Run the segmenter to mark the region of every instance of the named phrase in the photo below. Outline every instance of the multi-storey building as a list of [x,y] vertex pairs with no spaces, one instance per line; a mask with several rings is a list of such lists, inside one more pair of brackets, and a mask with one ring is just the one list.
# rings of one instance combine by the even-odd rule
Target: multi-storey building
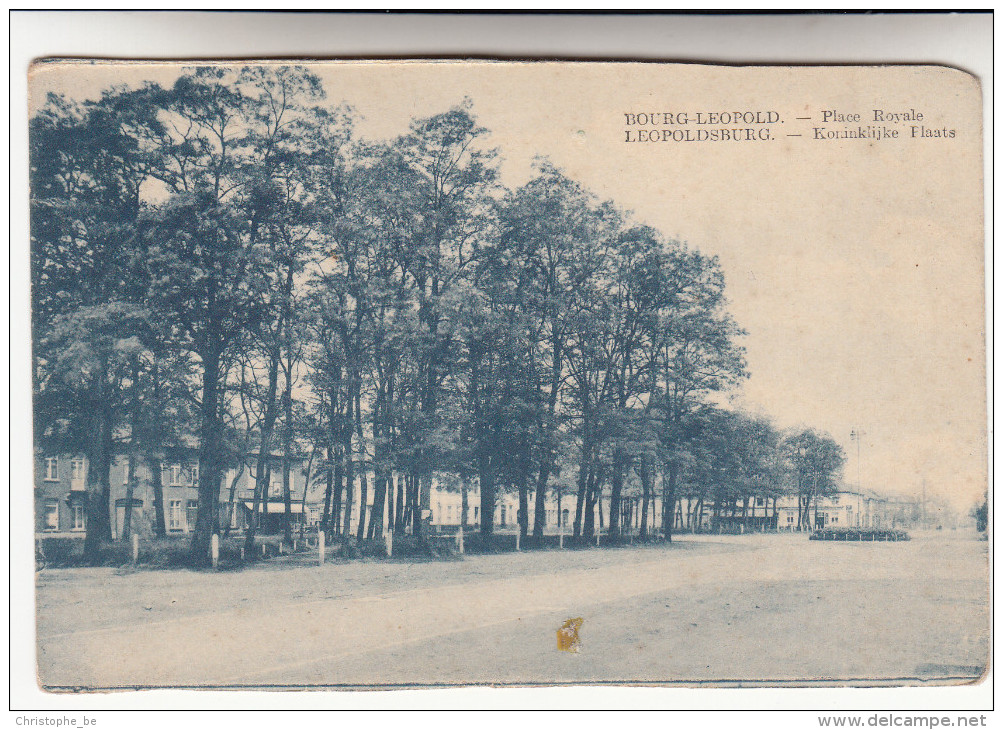
[[[829,527],[870,528],[893,527],[895,522],[889,499],[864,490],[847,489],[828,496],[821,496],[811,502],[808,511],[809,524],[802,527],[813,529]],[[796,496],[785,496],[778,502],[778,529],[798,529],[798,500]]]
[[[86,522],[86,489],[88,462],[82,454],[40,456],[36,468],[35,494],[36,510],[36,531],[71,536],[84,533]],[[132,504],[131,527],[140,533],[151,532],[156,509],[151,466],[144,460],[134,460],[134,474],[129,474],[129,458],[121,455],[114,457],[110,471],[110,514],[112,535],[116,540],[122,534],[129,497],[129,485],[132,480]],[[198,500],[198,464],[192,452],[179,451],[162,457],[160,463],[160,482],[162,489],[165,528],[168,534],[185,534],[195,525]],[[220,495],[220,521],[238,530],[243,528],[253,503],[256,459],[252,457],[243,469],[231,468],[226,470]],[[319,514],[315,493],[308,494],[304,505],[303,493],[306,485],[305,463],[298,459],[290,472],[290,490],[294,497],[293,513],[297,522]],[[284,511],[284,505],[278,510],[275,501],[283,494],[281,458],[277,456],[271,458],[269,486],[264,495],[266,503],[262,530],[268,532]],[[230,489],[232,485],[234,510],[230,509]]]
[[[86,523],[86,486],[89,464],[82,454],[39,456],[35,472],[36,532],[66,536],[83,535]],[[141,534],[151,533],[156,510],[152,475],[147,460],[134,459],[135,474],[129,475],[129,458],[121,455],[115,457],[110,470],[110,515],[113,539],[118,539],[123,533],[130,479],[132,483],[131,528]],[[195,524],[198,500],[198,467],[194,451],[179,450],[162,456],[160,463],[165,527],[168,534],[186,534]],[[257,458],[252,455],[243,466],[226,469],[220,487],[220,522],[238,532],[244,529],[253,507]],[[322,517],[324,494],[323,480],[309,479],[313,483],[307,491],[308,470],[317,475],[306,459],[296,458],[290,471],[291,510],[295,524],[316,525]],[[269,482],[262,511],[261,533],[279,532],[286,509],[282,499],[282,458],[276,454],[270,459]],[[431,499],[432,526],[452,529],[461,525],[463,493],[433,480]],[[555,494],[553,490],[545,502],[545,526],[548,531],[572,530],[575,513],[575,494]],[[515,529],[518,524],[518,495],[504,492],[496,500],[493,524],[500,530]],[[467,493],[466,527],[476,529],[481,523],[479,490],[475,481]],[[625,526],[638,530],[642,521],[640,500],[626,497],[623,502]],[[660,526],[661,501],[656,498],[649,505],[647,525],[651,532]],[[349,529],[356,531],[360,512],[360,489],[354,489]],[[368,489],[366,514],[371,511],[374,489]],[[608,497],[603,498],[601,513],[608,516]],[[529,522],[532,527],[535,506],[531,496]]]
[[35,503],[36,509],[36,531],[79,533],[83,534],[86,522],[86,460],[77,454],[68,456],[43,456],[36,465]]
[[[87,459],[81,454],[41,455],[36,463],[36,532],[68,536],[83,535],[86,524]],[[701,505],[699,511],[691,501],[682,498],[675,506],[673,529],[709,531],[717,528],[755,530],[794,530],[798,528],[798,498],[792,494],[775,499],[756,497],[723,506],[716,516],[712,501]],[[902,504],[867,491],[847,489],[812,501],[807,529],[825,526],[875,528],[893,527],[903,524],[907,516]],[[110,519],[113,539],[122,536],[132,479],[132,529],[142,534],[152,533],[155,510],[153,481],[148,462],[134,459],[135,474],[129,475],[129,459],[121,455],[115,457],[110,472]],[[193,451],[179,450],[162,456],[160,463],[165,528],[168,534],[186,534],[195,524],[198,500],[198,466]],[[243,530],[253,509],[257,460],[253,454],[242,467],[233,466],[225,471],[220,492],[220,523],[235,531]],[[296,458],[290,470],[291,513],[295,526],[313,526],[321,521],[324,496],[323,479],[307,488],[308,473],[317,474],[306,459]],[[285,514],[281,455],[270,457],[260,531],[267,534],[281,530]],[[432,527],[457,528],[463,520],[463,492],[433,481],[431,500]],[[545,502],[545,528],[551,532],[574,529],[575,494],[558,494],[552,489]],[[513,493],[501,493],[496,501],[493,523],[501,532],[518,526],[518,496]],[[622,510],[625,530],[638,531],[642,522],[641,500],[626,496]],[[468,490],[465,528],[477,529],[481,522],[479,491],[475,481]],[[661,528],[661,501],[657,496],[648,504],[647,529],[653,533]],[[360,512],[360,489],[354,489],[350,529],[356,531]],[[604,496],[598,511],[608,519],[610,498]],[[535,506],[531,496],[529,504],[529,523],[532,528]],[[367,492],[367,516],[372,508],[373,488]],[[597,523],[596,527],[606,533],[609,525]]]

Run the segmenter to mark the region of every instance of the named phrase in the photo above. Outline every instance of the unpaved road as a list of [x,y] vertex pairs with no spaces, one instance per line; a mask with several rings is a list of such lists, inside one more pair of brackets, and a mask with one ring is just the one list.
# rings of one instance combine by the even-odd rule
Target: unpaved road
[[[184,686],[322,686],[617,682],[692,683],[880,682],[973,681],[985,670],[989,641],[987,545],[965,532],[921,534],[908,543],[818,543],[796,534],[681,538],[671,547],[477,556],[446,563],[371,562],[318,566],[272,563],[239,572],[220,574],[179,571],[122,572],[111,569],[52,570],[41,573],[37,593],[40,684],[49,688]],[[555,633],[565,619],[583,617],[580,653],[557,652]]]

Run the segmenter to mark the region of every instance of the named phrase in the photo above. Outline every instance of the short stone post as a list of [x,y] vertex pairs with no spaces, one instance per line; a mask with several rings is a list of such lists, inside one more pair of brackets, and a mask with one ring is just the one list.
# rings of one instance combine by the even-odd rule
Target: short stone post
[[520,552],[520,539],[521,529],[517,529],[515,536],[515,550]]
[[596,534],[596,546],[599,547],[600,545],[600,533],[597,529]]
[[459,528],[457,535],[457,549],[460,554],[464,554],[464,533],[462,524]]
[[211,537],[211,545],[210,549],[211,563],[213,568],[217,568],[219,563],[219,536],[217,533],[213,533]]
[[266,543],[262,543],[261,548],[262,558],[265,558],[267,554],[267,545]]
[[292,548],[293,552],[296,552],[297,550],[297,540],[294,539],[293,542]]
[[240,548],[240,558],[241,562],[243,562],[245,558],[245,549],[242,545]]
[[279,555],[283,555],[284,553],[284,548],[285,546],[284,541],[280,541],[278,545],[278,551]]
[[388,530],[385,534],[385,541],[386,553],[388,558],[392,557],[393,549],[393,541],[394,537],[393,530]]
[[563,549],[564,535],[564,526],[562,523],[560,527],[559,538],[559,549]]
[[325,561],[325,535],[323,531],[319,529],[318,534],[318,564],[322,566]]
[[136,566],[138,562],[139,552],[139,537],[137,533],[133,533],[131,537],[132,549],[132,562],[133,566]]

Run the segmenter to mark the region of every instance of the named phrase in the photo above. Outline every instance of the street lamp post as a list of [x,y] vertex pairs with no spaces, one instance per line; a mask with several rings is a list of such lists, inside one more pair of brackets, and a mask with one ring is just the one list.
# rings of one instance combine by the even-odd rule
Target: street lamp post
[[852,441],[856,441],[857,451],[857,484],[858,492],[861,488],[860,469],[860,444],[862,433],[858,428],[851,428],[850,436]]

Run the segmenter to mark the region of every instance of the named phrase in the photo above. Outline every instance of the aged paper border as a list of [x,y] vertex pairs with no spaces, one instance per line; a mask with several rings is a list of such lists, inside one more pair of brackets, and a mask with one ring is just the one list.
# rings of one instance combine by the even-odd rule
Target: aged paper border
[[[37,13],[18,13],[11,17],[11,242],[27,241],[25,176],[26,68],[31,59],[48,55],[135,58],[248,57],[475,57],[620,59],[736,63],[944,63],[976,74],[983,82],[987,242],[992,232],[992,55],[987,41],[992,31],[992,16],[910,15],[876,16],[629,16],[460,16],[306,15],[162,13]],[[30,463],[22,456],[31,453],[29,429],[11,429],[10,529],[11,567],[11,708],[75,712],[86,710],[172,708],[200,709],[457,708],[524,707],[674,709],[880,709],[884,710],[963,709],[991,706],[992,674],[979,686],[942,688],[705,690],[604,688],[504,689],[477,688],[346,693],[239,693],[164,691],[72,697],[41,693],[35,685],[33,623],[33,580],[28,563],[12,560],[32,538],[15,517],[31,511],[29,491],[15,488],[30,481]],[[27,248],[13,245],[10,258],[11,346],[11,423],[27,423],[30,412],[30,374],[20,363],[27,362],[27,279]],[[992,246],[986,245],[987,293],[992,296]],[[988,392],[992,392],[992,352],[989,348]],[[987,332],[992,332],[992,311],[987,309]]]

